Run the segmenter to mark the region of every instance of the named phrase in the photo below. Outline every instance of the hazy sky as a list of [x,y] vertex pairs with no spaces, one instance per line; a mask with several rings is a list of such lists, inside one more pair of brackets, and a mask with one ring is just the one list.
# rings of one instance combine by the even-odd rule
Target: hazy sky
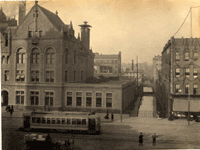
[[[77,25],[83,24],[83,21],[87,21],[92,26],[91,31],[90,47],[92,47],[93,51],[104,54],[118,54],[120,50],[122,53],[122,63],[131,63],[131,59],[136,61],[137,54],[139,58],[139,62],[145,62],[152,63],[152,60],[155,55],[161,55],[163,48],[169,39],[174,35],[181,25],[186,17],[191,7],[200,6],[200,0],[52,0],[50,1],[39,1],[38,4],[53,12],[58,11],[58,16],[62,19],[64,23],[69,24],[72,20],[76,38],[80,32],[80,27]],[[200,7],[192,8],[192,25],[193,37],[199,37],[200,33],[199,29],[200,23]],[[18,7],[18,2],[0,2],[6,15],[12,16],[16,15],[17,19]],[[182,28],[176,35],[175,38],[186,37],[191,37],[190,14]],[[34,4],[34,1],[27,1],[27,13]]]

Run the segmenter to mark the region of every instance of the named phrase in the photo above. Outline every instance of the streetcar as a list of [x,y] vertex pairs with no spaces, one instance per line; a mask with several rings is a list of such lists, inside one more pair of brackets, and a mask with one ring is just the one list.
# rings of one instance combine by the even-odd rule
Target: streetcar
[[82,131],[93,134],[100,134],[100,117],[94,114],[86,112],[63,112],[58,113],[60,112],[51,113],[53,112],[30,112],[32,113],[27,113],[23,114],[23,128],[24,130],[37,129],[46,129],[55,130],[60,131],[58,130],[65,131]]

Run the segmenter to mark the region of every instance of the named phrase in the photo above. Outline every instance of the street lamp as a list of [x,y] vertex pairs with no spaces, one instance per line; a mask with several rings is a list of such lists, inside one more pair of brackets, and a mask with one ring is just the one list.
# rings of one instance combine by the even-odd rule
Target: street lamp
[[[190,124],[190,91],[188,87],[188,127]],[[181,94],[181,89],[179,89],[178,93]]]

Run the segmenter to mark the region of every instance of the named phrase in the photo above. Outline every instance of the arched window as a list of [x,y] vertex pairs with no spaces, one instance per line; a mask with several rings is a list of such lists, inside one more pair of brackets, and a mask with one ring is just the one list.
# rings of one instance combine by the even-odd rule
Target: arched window
[[76,64],[76,57],[77,53],[76,55],[76,49],[74,52],[74,64]]
[[185,61],[189,61],[189,52],[187,50],[185,53]]
[[195,51],[193,54],[194,61],[198,60],[198,52]]
[[179,84],[175,84],[175,93],[179,93],[180,87],[180,85]]
[[175,60],[178,61],[180,60],[180,56],[179,52],[175,52]]
[[65,64],[68,64],[68,48],[66,48],[65,53]]
[[39,63],[40,53],[39,49],[36,48],[32,50],[31,59],[31,63],[36,64],[38,64]]
[[188,94],[190,85],[189,84],[185,84],[185,94]]
[[17,55],[17,63],[21,64],[25,63],[25,50],[21,48],[21,49],[18,50]]
[[193,93],[194,95],[197,94],[198,86],[198,84],[194,84],[193,87]]
[[188,77],[186,78],[190,77],[190,68],[185,68],[185,77]]
[[180,77],[180,68],[176,68],[175,71],[175,76],[176,78]]
[[54,64],[55,58],[55,51],[51,48],[49,48],[46,53],[46,63],[49,64]]
[[198,77],[198,68],[194,68],[193,73],[193,77],[196,78]]
[[2,56],[2,61],[1,62],[2,64],[6,64],[6,60],[5,56]]

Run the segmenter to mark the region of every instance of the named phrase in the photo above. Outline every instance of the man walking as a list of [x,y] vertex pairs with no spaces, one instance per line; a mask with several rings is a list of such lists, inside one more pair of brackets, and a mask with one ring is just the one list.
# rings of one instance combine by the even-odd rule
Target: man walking
[[142,146],[143,144],[143,137],[142,132],[141,132],[138,138],[139,138],[139,146]]
[[13,104],[10,108],[10,115],[11,117],[14,110],[13,107]]
[[156,146],[156,137],[158,137],[155,132],[152,136],[153,141],[152,145],[155,146]]
[[113,123],[114,116],[112,112],[111,117]]

